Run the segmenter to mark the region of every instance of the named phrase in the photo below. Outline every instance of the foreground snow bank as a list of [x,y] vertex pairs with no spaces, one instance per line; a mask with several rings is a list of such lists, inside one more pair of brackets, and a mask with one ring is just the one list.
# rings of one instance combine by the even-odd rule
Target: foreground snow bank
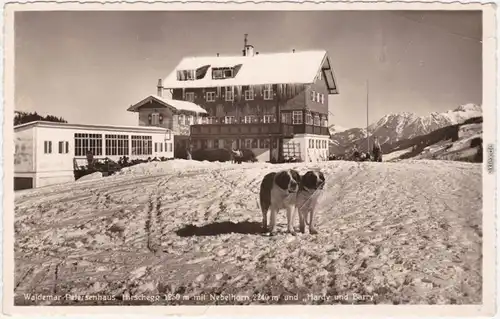
[[[316,303],[447,303],[468,304],[481,302],[481,224],[482,190],[481,165],[471,163],[412,160],[395,163],[363,163],[336,161],[312,164],[298,163],[275,165],[262,163],[248,164],[213,163],[177,160],[166,162],[142,164],[128,169],[122,176],[113,176],[83,183],[73,183],[29,191],[15,198],[15,260],[16,304],[40,304],[26,299],[26,294],[74,295],[79,296],[113,296],[114,300],[90,300],[84,301],[58,300],[44,301],[49,304],[172,304],[180,301],[149,298],[141,301],[122,301],[129,296],[158,296],[171,293],[187,296],[183,304]],[[295,168],[302,173],[313,168],[323,169],[327,179],[322,201],[319,206],[317,224],[320,233],[315,236],[307,234],[295,237],[285,234],[285,212],[278,214],[278,235],[271,238],[260,233],[261,214],[258,205],[259,184],[266,173],[283,168]],[[256,293],[264,295],[271,299],[243,299]],[[209,294],[222,296],[222,300],[198,299]],[[308,293],[331,298],[307,299]],[[231,296],[241,296],[238,300],[224,298]],[[294,295],[293,301],[283,298]]]

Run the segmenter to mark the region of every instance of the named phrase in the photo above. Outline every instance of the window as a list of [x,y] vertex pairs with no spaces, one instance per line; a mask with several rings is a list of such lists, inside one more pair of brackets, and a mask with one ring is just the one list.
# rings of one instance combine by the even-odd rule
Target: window
[[194,117],[193,115],[189,115],[188,117],[187,115],[186,121],[186,125],[193,125],[194,123]]
[[159,143],[160,145],[159,144],[160,148],[160,152],[163,152],[163,143]]
[[194,80],[195,78],[195,70],[180,70],[178,71],[177,72],[177,78],[179,81]]
[[213,69],[212,72],[212,78],[215,79],[223,79],[224,77],[223,71],[220,69]]
[[314,103],[316,100],[316,93],[317,92],[313,91],[311,93],[311,98]]
[[59,154],[63,154],[64,152],[64,143],[63,141],[59,141],[58,146],[58,150]]
[[110,156],[120,156],[129,155],[129,135],[125,135],[105,134],[105,155]]
[[323,148],[326,149],[328,145],[327,146],[327,141],[323,141]]
[[158,144],[160,143],[156,143],[154,144],[155,146],[154,151],[157,152],[158,152]]
[[306,111],[305,120],[305,124],[310,125],[314,124],[313,123],[312,115],[310,111]]
[[185,125],[185,115],[181,114],[179,115],[178,116],[178,121],[179,125]]
[[323,94],[321,94],[321,104],[324,104],[325,102],[325,95]]
[[245,147],[250,149],[251,147],[252,149],[252,140],[250,139],[245,139]]
[[281,118],[282,123],[291,124],[292,122],[292,114],[287,112],[288,113],[282,113]]
[[322,71],[321,69],[318,75],[318,80],[322,80]]
[[52,153],[52,142],[50,141],[44,141],[44,152],[45,154],[49,154]]
[[232,78],[234,75],[234,69],[231,67],[228,67],[224,68],[216,68],[212,69],[212,78],[215,79],[219,79]]
[[244,93],[245,97],[245,100],[254,100],[254,93],[253,88],[249,88],[247,91],[246,89]]
[[195,78],[195,70],[188,70],[184,72],[187,72],[186,77],[187,80],[194,80]]
[[296,125],[304,123],[303,122],[303,115],[302,111],[293,111],[292,114],[292,124]]
[[234,99],[234,87],[226,87],[225,90],[225,100],[228,101],[233,101]]
[[252,139],[251,142],[251,148],[255,149],[258,148],[258,139]]
[[69,143],[67,140],[65,143],[65,152],[66,154],[69,153]]
[[135,135],[131,136],[132,151],[132,155],[152,155],[152,136],[133,136]]
[[169,142],[169,152],[172,152],[173,145],[172,141],[170,144]]
[[216,139],[214,141],[214,148],[217,149],[219,148],[219,141],[220,140]]
[[320,126],[320,116],[316,114],[315,116],[314,114],[314,121],[313,125],[316,126]]
[[158,113],[152,113],[151,115],[151,119],[150,124],[155,125],[161,124],[160,123],[160,114]]
[[208,117],[206,121],[208,125],[209,124],[214,124],[218,123],[218,121],[217,117]]
[[225,124],[232,124],[236,123],[235,118],[234,116],[225,116],[224,121]]
[[316,140],[316,148],[319,149],[320,149],[320,140]]
[[308,142],[308,147],[311,148],[309,149],[314,148],[313,140],[311,139],[309,139]]
[[216,93],[217,92],[207,92],[206,95],[206,101],[209,102],[213,102],[215,101]]
[[75,156],[86,156],[89,150],[94,156],[103,156],[102,151],[103,153],[102,146],[103,142],[102,141],[102,134],[77,133],[74,134],[75,150]]
[[324,127],[328,127],[328,118],[325,116],[323,116],[322,119],[322,126]]
[[316,93],[316,101],[319,102],[320,102],[320,93]]
[[264,115],[263,118],[263,122],[266,123],[275,123],[276,121],[276,116],[272,114],[270,115]]
[[270,145],[270,143],[269,139],[260,139],[259,142],[259,148],[264,149],[269,149]]
[[194,102],[195,98],[195,96],[194,92],[186,92],[185,95],[185,101]]
[[253,115],[247,115],[245,116],[244,117],[244,123],[256,123],[257,121],[257,116]]
[[272,100],[273,98],[273,90],[272,85],[268,85],[270,84],[266,85],[265,84],[264,95],[264,100]]
[[224,76],[224,78],[232,78],[233,76],[233,69],[231,68],[227,69],[226,68],[223,72]]

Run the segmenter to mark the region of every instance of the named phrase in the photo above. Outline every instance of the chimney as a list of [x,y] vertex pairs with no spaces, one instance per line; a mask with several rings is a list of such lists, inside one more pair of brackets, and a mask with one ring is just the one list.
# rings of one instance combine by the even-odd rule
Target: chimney
[[292,49],[292,53],[295,53],[295,49]]
[[255,55],[254,52],[254,47],[251,45],[247,45],[245,51],[246,51],[245,56],[252,57]]
[[164,96],[163,95],[163,89],[162,80],[161,77],[158,81],[157,90],[157,95],[160,97]]

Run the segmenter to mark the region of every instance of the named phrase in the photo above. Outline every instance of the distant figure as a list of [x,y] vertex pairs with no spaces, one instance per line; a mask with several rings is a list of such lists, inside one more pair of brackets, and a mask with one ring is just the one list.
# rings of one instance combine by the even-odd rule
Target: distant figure
[[377,137],[375,137],[374,142],[372,153],[373,153],[373,157],[374,161],[378,162],[382,162],[382,158],[381,147],[379,143],[379,141]]
[[243,155],[241,150],[237,149],[235,150],[231,148],[232,159],[232,163],[236,163],[241,164]]
[[354,145],[352,151],[352,157],[354,161],[358,161],[360,158],[360,153],[356,145]]
[[93,153],[89,150],[91,149],[88,149],[86,155],[88,166],[89,169],[93,167],[94,160],[93,157]]

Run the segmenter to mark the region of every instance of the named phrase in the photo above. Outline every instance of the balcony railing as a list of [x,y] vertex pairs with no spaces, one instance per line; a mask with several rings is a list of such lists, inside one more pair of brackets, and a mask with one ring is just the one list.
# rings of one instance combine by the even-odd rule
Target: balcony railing
[[289,124],[265,123],[253,123],[249,124],[197,124],[191,126],[191,137],[212,135],[227,136],[240,136],[249,135],[253,136],[257,135],[266,136],[293,136],[294,130],[293,125]]
[[210,136],[243,136],[247,135],[254,136],[272,136],[293,137],[294,134],[304,134],[329,135],[328,127],[321,127],[302,124],[300,125],[270,123],[230,124],[222,124],[199,124],[191,125],[191,137]]

